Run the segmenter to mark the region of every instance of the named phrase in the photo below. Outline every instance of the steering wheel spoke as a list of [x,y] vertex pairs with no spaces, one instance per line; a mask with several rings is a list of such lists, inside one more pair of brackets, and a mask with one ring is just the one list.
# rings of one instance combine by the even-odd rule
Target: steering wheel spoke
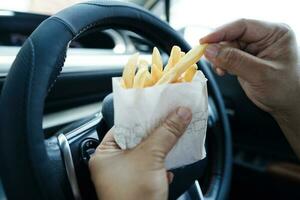
[[84,176],[81,174],[89,174],[88,167],[88,162],[90,158],[99,144],[99,139],[97,129],[99,125],[102,118],[102,113],[97,113],[92,116],[87,118],[73,123],[58,131],[56,135],[62,159],[67,176],[75,200],[86,199],[95,198],[95,192],[91,192],[91,188],[93,188],[88,176]]

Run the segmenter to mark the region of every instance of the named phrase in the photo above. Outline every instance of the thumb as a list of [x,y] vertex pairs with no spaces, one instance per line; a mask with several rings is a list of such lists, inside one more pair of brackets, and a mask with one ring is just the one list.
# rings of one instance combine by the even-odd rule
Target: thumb
[[190,122],[192,117],[192,113],[191,113],[190,109],[183,107],[179,107],[176,111],[171,113],[162,124],[162,125],[155,130],[154,133],[149,136],[143,143],[144,148],[146,149],[155,151],[156,153],[160,153],[163,157],[164,158],[176,143],[181,136],[182,136]]
[[205,53],[205,57],[215,66],[225,70],[230,73],[238,76],[247,81],[255,81],[258,77],[262,76],[265,69],[264,65],[266,65],[265,61],[248,53],[236,48],[229,46],[225,46],[218,44],[210,44],[206,49]]

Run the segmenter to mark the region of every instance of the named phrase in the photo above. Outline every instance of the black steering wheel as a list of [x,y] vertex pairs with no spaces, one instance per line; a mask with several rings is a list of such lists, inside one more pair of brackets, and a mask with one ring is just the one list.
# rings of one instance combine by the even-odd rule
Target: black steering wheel
[[[9,199],[81,199],[94,197],[94,190],[89,177],[86,163],[91,147],[98,144],[97,138],[102,128],[109,119],[102,120],[101,113],[63,130],[51,138],[45,139],[42,127],[44,101],[49,91],[55,82],[62,69],[70,42],[88,31],[95,29],[117,28],[130,30],[146,38],[166,52],[170,52],[172,46],[176,44],[186,51],[191,48],[182,37],[173,29],[169,25],[142,8],[126,3],[110,1],[92,1],[94,2],[81,3],[65,9],[44,21],[31,35],[22,47],[15,60],[6,79],[1,95],[0,108],[0,161],[1,177],[6,194]],[[199,66],[208,79],[208,87],[210,98],[210,118],[207,149],[208,154],[206,176],[208,176],[204,197],[210,199],[223,199],[227,196],[230,184],[232,163],[231,136],[230,129],[222,97],[217,84],[207,64],[201,61]]]

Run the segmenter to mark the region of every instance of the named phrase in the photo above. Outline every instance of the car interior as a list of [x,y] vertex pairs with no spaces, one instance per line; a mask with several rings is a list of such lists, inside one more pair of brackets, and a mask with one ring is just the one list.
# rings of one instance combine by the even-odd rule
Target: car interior
[[[50,1],[44,5],[34,0],[24,0],[26,9],[22,9],[20,4],[16,10],[9,8],[8,3],[0,6],[0,119],[0,199],[88,199],[97,199],[94,187],[91,181],[87,163],[103,137],[114,124],[114,114],[112,90],[112,78],[121,76],[124,65],[132,54],[138,51],[143,59],[150,60],[153,47],[157,46],[162,54],[163,61],[167,62],[170,50],[175,44],[187,51],[198,42],[199,38],[212,29],[195,24],[178,27],[180,15],[186,15],[184,9],[178,14],[179,2],[192,5],[196,1],[156,0],[105,1],[67,1],[55,5],[55,1]],[[239,84],[236,77],[228,74],[221,78],[213,72],[208,61],[202,58],[198,65],[208,79],[208,108],[209,114],[206,144],[207,154],[206,158],[193,164],[172,170],[175,176],[169,188],[169,199],[300,199],[300,163],[274,119],[268,114],[258,108],[249,100]],[[194,18],[200,18],[197,13],[193,13]]]

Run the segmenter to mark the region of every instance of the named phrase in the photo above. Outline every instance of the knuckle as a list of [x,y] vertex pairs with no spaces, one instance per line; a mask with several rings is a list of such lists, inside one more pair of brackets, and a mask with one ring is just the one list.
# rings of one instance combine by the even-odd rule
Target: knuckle
[[236,54],[234,49],[232,48],[225,48],[224,51],[224,60],[227,60],[225,61],[230,62],[234,59],[236,59]]
[[240,59],[238,54],[234,48],[223,48],[225,49],[221,50],[220,56],[219,61],[220,59],[220,66],[222,66],[222,65],[228,69],[229,69],[233,68],[237,61],[241,60]]
[[151,160],[157,161],[157,163],[163,162],[165,157],[165,154],[163,150],[159,148],[156,148],[156,146],[153,146],[153,147],[149,149],[149,154],[152,158]]
[[[159,145],[152,145],[148,146],[142,150],[135,152],[139,152],[138,159],[142,157],[147,157],[147,159],[144,159],[143,163],[141,163],[142,165],[142,167],[147,166],[149,167],[150,166],[157,169],[162,167],[161,164],[164,163],[165,157],[166,157],[166,153],[163,146]],[[159,165],[157,166],[154,165]]]
[[180,134],[182,130],[182,129],[179,123],[175,122],[174,120],[168,119],[167,119],[164,124],[165,125],[163,125],[166,130],[171,134],[177,138],[182,134]]
[[236,21],[237,26],[241,29],[246,30],[247,27],[250,20],[245,18],[241,18]]
[[248,20],[249,19],[243,18],[238,19],[237,21],[240,25],[245,26],[247,24]]

